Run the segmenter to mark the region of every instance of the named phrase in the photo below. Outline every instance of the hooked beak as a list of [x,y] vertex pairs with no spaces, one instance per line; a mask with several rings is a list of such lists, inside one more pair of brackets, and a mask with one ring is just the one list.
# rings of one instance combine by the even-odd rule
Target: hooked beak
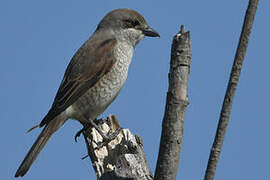
[[160,34],[159,36],[158,32],[155,31],[155,30],[148,26],[149,27],[147,27],[143,29],[142,30],[142,31],[145,36],[154,37],[160,37]]

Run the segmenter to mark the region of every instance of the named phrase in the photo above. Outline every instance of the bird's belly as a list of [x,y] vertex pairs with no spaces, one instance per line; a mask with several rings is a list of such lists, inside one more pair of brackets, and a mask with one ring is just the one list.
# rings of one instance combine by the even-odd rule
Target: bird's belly
[[117,96],[122,88],[126,80],[131,57],[128,57],[130,60],[124,59],[117,61],[110,71],[106,74],[91,88],[74,103],[69,109],[71,113],[68,115],[72,118],[81,121],[79,122],[84,122],[87,120],[86,117],[88,118],[94,119],[101,115],[105,110],[113,101]]

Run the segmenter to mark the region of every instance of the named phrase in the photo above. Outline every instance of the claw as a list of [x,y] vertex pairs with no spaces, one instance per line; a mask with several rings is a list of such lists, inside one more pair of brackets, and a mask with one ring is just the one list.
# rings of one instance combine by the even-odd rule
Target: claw
[[91,124],[87,124],[85,125],[84,126],[84,127],[76,133],[75,138],[74,136],[75,142],[77,142],[77,139],[84,131],[89,130],[87,129],[91,127]]
[[77,141],[77,139],[81,134],[84,130],[84,128],[83,128],[77,132],[74,138],[75,140],[76,143]]

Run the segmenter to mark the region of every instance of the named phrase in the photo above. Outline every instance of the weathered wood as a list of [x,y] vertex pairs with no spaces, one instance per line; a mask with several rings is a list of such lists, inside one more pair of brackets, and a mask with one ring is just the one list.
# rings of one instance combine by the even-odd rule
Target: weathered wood
[[[126,180],[130,179],[139,180],[152,180],[153,176],[145,158],[144,152],[142,148],[142,141],[140,137],[132,134],[128,129],[122,129],[116,138],[100,149],[96,149],[98,143],[103,142],[101,135],[93,128],[83,133],[88,150],[88,154],[91,159],[94,169],[99,180]],[[115,115],[110,115],[107,119],[97,120],[96,122],[105,134],[115,132],[120,126],[117,119]]]
[[184,31],[184,26],[181,26],[180,32],[175,35],[173,41],[171,51],[171,57],[169,77],[169,88],[167,94],[167,99],[164,118],[163,117],[162,129],[162,133],[160,142],[160,146],[158,160],[156,167],[155,176],[154,180],[174,180],[176,179],[179,161],[181,147],[184,127],[184,120],[186,108],[188,104],[187,89],[188,81],[188,77],[190,69],[191,53],[190,33]]

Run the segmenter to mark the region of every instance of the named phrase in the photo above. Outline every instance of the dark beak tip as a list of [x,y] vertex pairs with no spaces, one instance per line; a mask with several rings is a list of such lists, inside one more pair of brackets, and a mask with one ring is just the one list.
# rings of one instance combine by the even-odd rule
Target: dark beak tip
[[157,37],[160,38],[160,34],[156,32],[156,35],[153,37]]
[[160,37],[159,33],[153,29],[149,27],[144,30],[143,31],[144,35],[150,37]]

